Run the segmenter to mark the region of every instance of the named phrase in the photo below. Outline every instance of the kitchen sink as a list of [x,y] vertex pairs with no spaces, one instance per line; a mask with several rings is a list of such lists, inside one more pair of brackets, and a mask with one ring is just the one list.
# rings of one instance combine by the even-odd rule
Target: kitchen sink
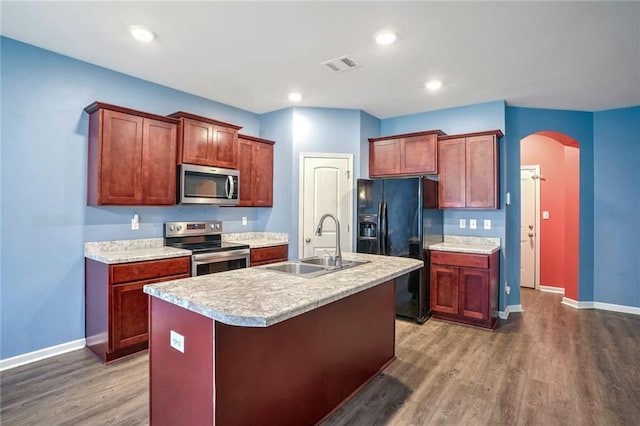
[[314,257],[310,258],[288,262],[264,266],[262,267],[269,270],[307,278],[312,278],[333,272],[336,272],[348,268],[368,263],[368,261],[357,261],[343,260],[341,267],[335,266],[335,261],[333,258],[325,257]]
[[327,269],[325,267],[301,263],[281,263],[283,264],[278,264],[266,266],[266,269],[298,275],[324,271]]

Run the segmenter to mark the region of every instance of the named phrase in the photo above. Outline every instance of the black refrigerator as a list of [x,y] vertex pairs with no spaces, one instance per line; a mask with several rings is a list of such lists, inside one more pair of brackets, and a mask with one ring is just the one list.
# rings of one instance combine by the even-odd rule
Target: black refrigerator
[[[423,246],[443,241],[443,222],[442,211],[437,209],[437,181],[422,177],[374,179],[358,179],[357,196],[358,227],[357,252],[384,255],[423,259]],[[396,279],[396,317],[422,323],[430,317],[429,286],[429,271],[427,262],[426,267],[410,273]]]

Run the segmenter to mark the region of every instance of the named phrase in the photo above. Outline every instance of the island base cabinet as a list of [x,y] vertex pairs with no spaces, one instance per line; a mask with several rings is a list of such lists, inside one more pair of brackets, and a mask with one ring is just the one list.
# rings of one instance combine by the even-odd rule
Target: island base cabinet
[[[151,296],[150,383],[151,425],[189,424],[249,425],[264,424],[293,425],[314,424],[320,422],[346,401],[395,359],[394,347],[395,333],[395,286],[393,280],[268,327],[245,327],[225,325]],[[184,353],[171,347],[171,331],[183,336]]]

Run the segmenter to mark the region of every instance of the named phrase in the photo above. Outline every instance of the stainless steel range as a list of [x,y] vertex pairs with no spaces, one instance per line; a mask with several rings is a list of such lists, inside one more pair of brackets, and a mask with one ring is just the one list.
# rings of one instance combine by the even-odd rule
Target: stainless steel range
[[166,222],[164,231],[165,239],[165,246],[192,250],[191,275],[196,276],[242,268],[250,267],[250,250],[248,245],[222,242],[222,221],[201,221],[197,222]]

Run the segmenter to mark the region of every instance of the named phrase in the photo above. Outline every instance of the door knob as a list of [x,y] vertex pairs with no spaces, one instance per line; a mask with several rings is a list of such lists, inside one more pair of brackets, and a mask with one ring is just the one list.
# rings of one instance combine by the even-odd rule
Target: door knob
[[530,230],[533,230],[534,226],[532,225],[530,225],[528,226]]
[[529,233],[528,234],[529,237],[533,237],[534,235],[535,234],[531,232]]
[[305,240],[306,243],[310,243],[311,241],[311,240],[308,236]]

